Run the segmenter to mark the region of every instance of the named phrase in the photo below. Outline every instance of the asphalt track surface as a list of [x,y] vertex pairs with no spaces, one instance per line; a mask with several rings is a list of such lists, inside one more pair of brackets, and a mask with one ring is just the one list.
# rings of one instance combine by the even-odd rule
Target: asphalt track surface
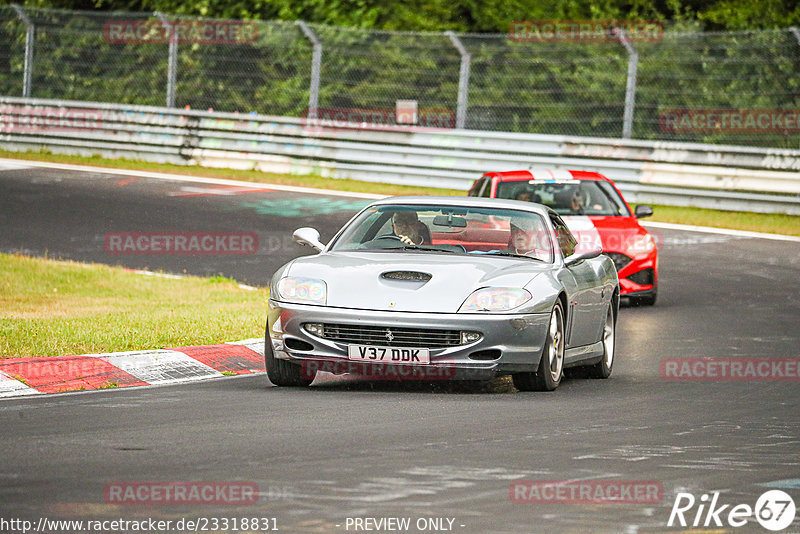
[[[662,263],[659,301],[655,307],[622,307],[617,332],[617,360],[610,380],[566,379],[554,393],[518,393],[499,381],[465,388],[449,385],[323,380],[305,391],[272,387],[265,376],[234,377],[189,385],[122,389],[0,401],[0,518],[98,519],[274,517],[281,532],[368,532],[346,527],[348,518],[410,517],[412,529],[370,532],[434,532],[415,528],[419,518],[451,518],[453,533],[582,532],[675,532],[666,525],[677,493],[720,493],[719,503],[752,505],[767,488],[783,488],[800,505],[800,397],[797,381],[666,381],[659,372],[662,359],[679,357],[796,358],[800,355],[800,244],[702,233],[656,230]],[[365,201],[276,191],[225,195],[170,196],[188,184],[146,179],[35,169],[0,170],[0,249],[191,274],[221,274],[263,286],[276,266],[303,251],[282,237],[299,225],[318,226],[325,239]],[[137,231],[239,231],[259,234],[259,253],[248,256],[122,256],[107,253],[103,246],[105,233]],[[105,485],[127,481],[252,481],[259,486],[257,505],[132,506],[105,503]],[[515,503],[509,499],[509,484],[516,480],[655,481],[665,488],[657,504]],[[735,532],[768,532],[752,518]],[[784,532],[800,532],[799,518]],[[685,515],[692,522],[697,506]]]

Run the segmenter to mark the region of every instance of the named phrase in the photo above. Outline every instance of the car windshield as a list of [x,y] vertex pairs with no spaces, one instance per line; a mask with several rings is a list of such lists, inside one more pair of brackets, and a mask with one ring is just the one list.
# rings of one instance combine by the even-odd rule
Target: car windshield
[[553,248],[549,232],[543,218],[538,214],[519,210],[467,207],[441,207],[425,205],[393,205],[373,206],[364,211],[348,225],[331,246],[331,251],[351,251],[412,252],[436,254],[496,255],[506,257],[524,257],[547,262],[553,262]]
[[499,182],[496,195],[498,198],[522,200],[540,203],[550,207],[561,215],[591,215],[614,216],[630,216],[630,212],[617,192],[608,182],[589,180],[567,180],[559,182],[532,181],[515,181]]

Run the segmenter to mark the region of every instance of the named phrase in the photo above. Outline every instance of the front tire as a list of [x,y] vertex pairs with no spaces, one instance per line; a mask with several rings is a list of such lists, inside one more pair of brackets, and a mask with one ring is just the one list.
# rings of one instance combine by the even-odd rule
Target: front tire
[[512,380],[516,388],[521,391],[553,391],[559,386],[563,377],[564,365],[565,338],[564,316],[561,302],[557,301],[551,314],[547,337],[537,371],[533,372],[519,373],[512,375]]
[[636,306],[652,306],[656,303],[657,297],[657,289],[658,288],[654,287],[651,293],[645,296],[637,297],[631,297],[631,303]]
[[305,387],[309,386],[315,377],[317,371],[312,371],[308,369],[304,372],[300,365],[288,361],[275,358],[270,337],[267,331],[265,335],[264,353],[265,357],[265,365],[268,378],[275,386],[286,387]]

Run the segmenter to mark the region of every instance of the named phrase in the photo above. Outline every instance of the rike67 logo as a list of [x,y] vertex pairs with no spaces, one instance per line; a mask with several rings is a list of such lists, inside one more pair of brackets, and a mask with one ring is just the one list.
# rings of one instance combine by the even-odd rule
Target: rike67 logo
[[697,500],[693,494],[682,492],[678,493],[672,508],[667,526],[718,527],[728,526],[736,528],[744,526],[753,518],[764,528],[771,531],[780,531],[791,525],[795,518],[796,510],[795,504],[791,496],[780,490],[769,490],[760,496],[753,507],[747,504],[732,505],[719,503],[719,492],[704,494]]

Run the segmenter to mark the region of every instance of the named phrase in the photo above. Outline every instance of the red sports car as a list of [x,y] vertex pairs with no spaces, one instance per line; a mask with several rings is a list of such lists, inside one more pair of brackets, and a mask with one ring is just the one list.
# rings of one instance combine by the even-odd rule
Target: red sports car
[[599,245],[614,262],[618,272],[621,296],[630,298],[631,302],[637,304],[652,305],[656,302],[658,281],[658,258],[656,245],[651,235],[636,220],[653,214],[651,206],[638,205],[634,214],[612,181],[597,172],[570,170],[546,170],[491,172],[485,174],[475,182],[469,192],[469,196],[490,197],[536,202],[552,208],[558,212],[579,241],[578,247],[590,248]]

